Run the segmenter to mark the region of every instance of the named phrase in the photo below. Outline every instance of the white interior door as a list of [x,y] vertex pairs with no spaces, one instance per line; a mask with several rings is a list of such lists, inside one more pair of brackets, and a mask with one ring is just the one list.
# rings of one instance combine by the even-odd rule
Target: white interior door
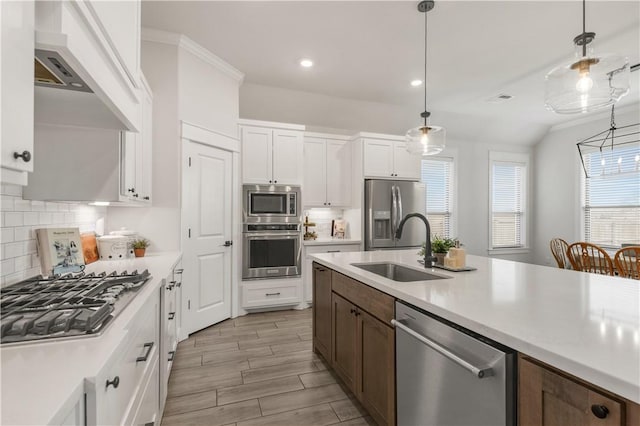
[[231,241],[232,229],[232,154],[228,151],[189,141],[185,145],[186,167],[184,177],[183,193],[185,198],[183,212],[187,235],[184,246],[183,299],[184,325],[188,334],[229,318],[231,314],[231,262],[232,254],[231,247],[225,245],[225,241]]

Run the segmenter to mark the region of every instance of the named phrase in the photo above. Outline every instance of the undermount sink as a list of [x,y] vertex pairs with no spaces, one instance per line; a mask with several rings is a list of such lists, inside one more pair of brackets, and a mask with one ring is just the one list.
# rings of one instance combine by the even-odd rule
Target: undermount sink
[[351,265],[365,270],[394,281],[402,282],[406,282],[430,280],[446,279],[451,278],[450,276],[434,274],[410,268],[397,264],[385,262],[380,262],[378,263],[353,263]]

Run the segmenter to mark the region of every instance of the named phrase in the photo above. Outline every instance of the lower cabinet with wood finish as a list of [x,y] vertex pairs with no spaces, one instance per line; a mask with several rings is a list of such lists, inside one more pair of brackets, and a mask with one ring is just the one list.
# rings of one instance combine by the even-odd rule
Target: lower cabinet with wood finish
[[[314,262],[313,279],[314,292],[313,315],[314,322],[313,341],[314,350],[324,356],[338,376],[354,394],[378,425],[395,425],[395,330],[389,325],[394,313],[394,298],[357,281],[315,263]],[[329,344],[325,340],[327,330],[328,326]],[[325,348],[329,348],[328,357],[325,353]],[[328,297],[330,301],[327,307],[326,301]]]
[[522,354],[519,358],[518,410],[519,426],[581,426],[585,425],[598,426],[630,426],[640,424],[640,406],[603,390],[597,388],[579,379],[545,365]]

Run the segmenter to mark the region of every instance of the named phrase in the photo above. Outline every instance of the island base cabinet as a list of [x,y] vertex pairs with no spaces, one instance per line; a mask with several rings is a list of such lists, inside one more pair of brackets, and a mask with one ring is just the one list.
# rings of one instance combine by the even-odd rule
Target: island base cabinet
[[363,311],[358,311],[358,343],[359,348],[358,355],[358,362],[361,374],[358,381],[357,394],[362,404],[378,423],[390,425],[395,423],[395,341],[393,329],[387,326],[372,316]]
[[332,315],[333,341],[331,362],[335,371],[348,387],[355,393],[356,383],[357,337],[357,322],[355,306],[350,302],[334,293],[332,296]]
[[331,278],[331,270],[314,263],[312,272],[313,276],[313,298],[314,302],[313,317],[313,347],[315,352],[320,354],[329,362],[331,358],[331,307],[332,303]]
[[625,426],[624,402],[615,400],[580,383],[537,364],[526,358],[520,357],[519,364],[519,426],[621,426]]

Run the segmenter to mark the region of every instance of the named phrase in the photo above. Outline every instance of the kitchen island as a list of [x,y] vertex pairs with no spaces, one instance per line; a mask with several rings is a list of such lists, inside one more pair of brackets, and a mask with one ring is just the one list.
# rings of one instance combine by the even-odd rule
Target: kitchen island
[[[148,270],[152,275],[128,306],[110,323],[101,335],[80,337],[71,339],[4,345],[0,348],[1,366],[1,412],[0,423],[10,425],[27,424],[31,425],[58,424],[86,424],[105,423],[100,416],[85,412],[85,395],[87,395],[87,405],[92,405],[98,413],[108,410],[115,411],[113,400],[96,399],[95,393],[99,394],[105,390],[105,383],[95,380],[105,374],[129,342],[133,342],[133,329],[143,326],[139,313],[151,307],[151,323],[160,322],[159,306],[161,289],[181,255],[178,251],[165,253],[148,253],[146,257],[119,261],[99,261],[88,265],[85,272],[140,271]],[[132,375],[123,375],[123,368],[115,372],[121,375],[119,388],[106,386],[107,391],[120,395],[133,381]],[[135,390],[136,400],[121,401],[126,408],[132,407],[141,396],[143,389]],[[156,355],[149,360],[158,363],[159,340],[154,336],[155,345],[151,347]],[[143,348],[135,348],[134,358],[144,353]],[[139,370],[145,362],[134,362]],[[92,411],[91,407],[86,407],[87,411]],[[114,379],[110,373],[108,379]]]
[[[636,404],[640,403],[640,284],[634,280],[599,275],[476,256],[467,256],[467,266],[477,267],[476,271],[455,273],[437,269],[427,270],[444,278],[426,281],[400,282],[391,280],[352,265],[362,263],[389,262],[422,270],[416,250],[332,253],[311,255],[315,262],[388,295],[431,313],[516,350],[520,353],[621,397]],[[633,408],[637,414],[637,404]]]

